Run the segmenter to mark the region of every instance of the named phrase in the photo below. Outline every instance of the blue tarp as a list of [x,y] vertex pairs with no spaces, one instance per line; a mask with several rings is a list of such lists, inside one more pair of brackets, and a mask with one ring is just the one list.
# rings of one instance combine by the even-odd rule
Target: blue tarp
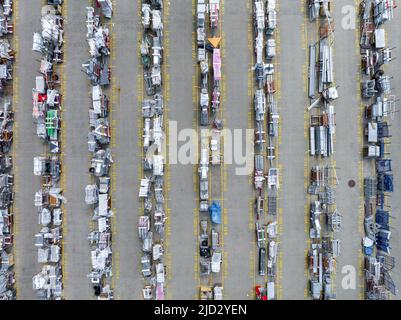
[[380,158],[383,158],[385,155],[385,145],[383,141],[381,141],[379,142],[380,146]]
[[384,184],[386,193],[387,192],[392,192],[394,191],[393,184],[393,175],[390,175],[386,174],[384,178]]
[[393,192],[393,175],[391,174],[379,174],[378,177],[378,190],[384,192]]
[[364,254],[368,256],[371,256],[373,253],[373,246],[369,247],[364,246]]
[[379,173],[383,173],[390,172],[392,169],[392,160],[390,159],[381,159],[376,161],[377,172]]
[[387,137],[390,137],[389,128],[388,124],[385,122],[379,122],[378,125],[378,135],[379,139]]
[[377,234],[376,235],[376,246],[378,250],[385,252],[389,254],[390,254],[390,242],[391,232],[390,232],[386,230],[379,230]]
[[389,230],[389,212],[387,211],[381,210],[377,210],[376,213],[376,223],[380,225],[381,227],[381,229]]
[[216,224],[220,224],[221,222],[221,210],[220,203],[217,201],[213,201],[211,205],[209,207],[209,212],[212,223]]

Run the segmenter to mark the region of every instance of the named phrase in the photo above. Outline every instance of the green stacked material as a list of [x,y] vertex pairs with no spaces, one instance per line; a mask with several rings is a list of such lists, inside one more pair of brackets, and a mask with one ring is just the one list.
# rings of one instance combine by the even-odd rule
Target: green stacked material
[[46,120],[46,124],[47,136],[52,140],[57,140],[58,119],[58,117],[57,110],[49,110],[48,112],[47,110]]

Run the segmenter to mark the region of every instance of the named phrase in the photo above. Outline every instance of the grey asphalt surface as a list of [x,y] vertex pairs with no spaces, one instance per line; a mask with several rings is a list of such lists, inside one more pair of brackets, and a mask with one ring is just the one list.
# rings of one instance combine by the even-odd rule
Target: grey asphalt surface
[[65,195],[67,202],[64,206],[65,224],[63,228],[64,242],[64,295],[66,299],[86,300],[94,297],[90,282],[87,276],[91,272],[90,257],[90,247],[87,240],[87,236],[91,229],[90,222],[94,210],[85,204],[85,186],[93,182],[89,173],[87,139],[89,128],[89,119],[88,112],[91,101],[89,94],[90,90],[86,76],[81,70],[81,64],[89,58],[88,45],[86,41],[86,8],[88,4],[84,2],[70,1],[67,6],[67,17],[65,17],[65,37],[66,41],[65,72],[66,85],[64,94],[63,117],[63,128],[65,139],[63,147],[64,157]]
[[[335,103],[336,111],[336,139],[335,152],[336,168],[339,184],[336,190],[337,208],[343,217],[343,226],[341,231],[337,234],[337,238],[342,240],[341,254],[337,261],[337,282],[336,287],[337,299],[346,300],[354,300],[359,299],[361,293],[359,271],[361,267],[359,257],[361,250],[361,235],[359,227],[361,219],[360,209],[361,201],[361,189],[359,185],[358,167],[362,157],[362,147],[359,142],[359,137],[361,128],[359,119],[360,109],[360,99],[358,99],[358,90],[359,84],[357,76],[360,71],[359,40],[355,29],[347,30],[343,29],[341,25],[343,16],[342,11],[343,5],[354,5],[354,1],[346,0],[335,4],[333,14],[335,26],[335,38],[334,55],[335,79],[337,83],[340,97]],[[347,266],[353,266],[357,273],[355,289],[344,289],[341,283],[343,279],[342,268]],[[357,183],[353,189],[348,186],[348,180],[353,180]]]
[[142,278],[140,266],[141,248],[141,243],[137,233],[137,226],[140,213],[140,203],[138,198],[139,186],[140,155],[142,142],[139,121],[142,121],[137,96],[138,92],[137,74],[141,73],[137,54],[139,38],[138,33],[141,22],[137,12],[139,10],[137,1],[125,0],[114,1],[113,27],[114,49],[111,59],[113,84],[111,89],[115,91],[115,101],[111,102],[113,127],[112,149],[114,164],[112,177],[113,181],[112,204],[114,216],[113,260],[115,299],[142,299]]
[[[225,299],[252,299],[254,295],[250,295],[254,280],[254,273],[250,266],[251,255],[255,255],[256,245],[254,241],[254,221],[250,221],[249,203],[254,197],[253,185],[249,181],[249,175],[236,175],[236,169],[243,166],[235,163],[226,165],[227,177],[227,189],[224,194],[227,213],[227,234],[224,239],[226,257],[224,261],[227,265],[227,273],[224,281]],[[251,67],[250,51],[248,47],[248,22],[252,17],[252,6],[247,9],[247,0],[239,0],[233,5],[232,1],[225,1],[223,27],[225,34],[225,53],[223,64],[225,76],[227,100],[224,105],[225,128],[230,129],[232,133],[234,129],[242,129],[242,146],[241,155],[245,155],[245,129],[249,128],[248,119],[248,112],[252,112],[251,107],[252,96],[248,96],[248,72]],[[249,227],[252,222],[252,228]]]
[[14,106],[15,116],[15,127],[16,134],[13,144],[15,149],[14,172],[16,177],[14,206],[16,214],[17,226],[15,233],[16,279],[17,298],[23,300],[36,299],[36,295],[32,288],[32,277],[40,271],[41,267],[37,262],[37,251],[34,245],[34,236],[40,229],[38,218],[34,205],[34,193],[40,189],[40,178],[33,175],[33,158],[45,152],[44,146],[36,135],[36,127],[33,123],[32,114],[32,89],[35,84],[35,77],[38,73],[39,67],[39,55],[32,53],[32,41],[33,31],[40,31],[40,8],[41,0],[31,0],[29,1],[19,1],[18,13],[19,17],[16,34],[19,44],[18,60],[14,74],[19,80],[18,106]]
[[[170,298],[179,300],[188,299],[194,299],[199,296],[198,275],[194,270],[195,256],[198,252],[195,231],[199,224],[194,222],[195,210],[198,206],[198,196],[195,186],[194,166],[190,164],[185,165],[179,164],[170,164],[170,180],[171,188],[169,194],[169,206],[171,210],[169,217],[171,229],[171,234],[169,238],[169,253],[171,257],[171,270],[167,270],[168,274],[168,291]],[[169,31],[170,35],[170,52],[168,60],[170,79],[170,100],[168,104],[170,121],[176,121],[178,133],[183,129],[197,129],[197,116],[195,102],[193,102],[193,77],[195,73],[196,56],[192,58],[192,48],[193,42],[192,33],[194,29],[194,19],[192,13],[192,1],[170,0],[170,7]],[[174,138],[174,132],[170,129],[170,139]],[[170,141],[171,148],[174,141]],[[180,142],[178,147],[184,143]]]
[[[112,111],[114,172],[113,189],[114,231],[113,246],[115,299],[141,299],[142,278],[139,267],[140,246],[136,229],[139,214],[138,187],[139,147],[137,122],[139,118],[137,76],[139,72],[137,54],[139,23],[136,1],[118,0],[113,17],[115,43],[112,75],[115,79],[116,100]],[[280,70],[281,74],[281,106],[282,142],[280,148],[280,157],[283,169],[280,201],[283,211],[280,250],[282,254],[282,287],[283,299],[304,299],[307,280],[305,273],[305,250],[307,249],[304,208],[307,204],[304,183],[304,160],[307,156],[308,144],[304,134],[304,112],[308,103],[303,74],[308,50],[302,46],[302,25],[304,21],[300,2],[280,1],[279,17],[281,40]],[[63,146],[66,186],[65,265],[64,285],[66,299],[92,299],[92,290],[86,277],[90,270],[90,249],[86,239],[90,228],[89,220],[92,213],[84,203],[84,187],[89,181],[87,144],[89,95],[86,77],[80,70],[81,63],[88,58],[85,23],[87,2],[69,1],[65,30],[67,43],[66,82],[63,110],[66,138]],[[32,158],[44,152],[45,148],[36,135],[31,115],[32,89],[39,66],[38,56],[31,51],[33,30],[40,30],[40,0],[19,0],[17,32],[20,47],[16,72],[19,79],[19,102],[15,109],[16,128],[17,134],[14,141],[16,178],[15,201],[17,224],[15,235],[16,273],[18,299],[36,299],[32,286],[32,276],[40,271],[34,246],[34,234],[40,230],[33,204],[34,194],[40,187],[40,180],[32,174]],[[342,256],[337,260],[337,299],[359,299],[361,291],[359,277],[355,290],[343,290],[341,270],[344,265],[352,265],[359,271],[360,240],[359,223],[360,190],[358,172],[360,157],[357,86],[359,59],[355,42],[356,32],[341,29],[342,6],[336,3],[333,17],[336,24],[335,45],[335,75],[341,98],[336,102],[337,125],[335,154],[337,173],[340,184],[337,188],[337,206],[343,217],[343,229],[338,235],[342,242]],[[193,165],[171,165],[169,201],[171,233],[169,237],[169,253],[171,257],[171,269],[167,270],[168,283],[167,294],[170,299],[192,299],[198,296],[198,279],[193,268],[197,251],[193,210],[198,206]],[[228,214],[227,234],[224,239],[227,269],[224,285],[226,299],[247,299],[252,286],[254,273],[250,268],[249,257],[254,236],[249,227],[249,201],[254,192],[247,176],[235,176],[235,166],[227,166],[227,190],[224,198]],[[197,128],[193,97],[193,81],[195,60],[192,56],[193,30],[192,1],[170,0],[170,50],[168,62],[170,80],[169,120],[177,120],[179,129]],[[247,128],[250,99],[247,90],[247,76],[250,63],[246,17],[250,18],[245,0],[236,1],[235,5],[226,0],[223,24],[226,36],[223,66],[226,76],[227,100],[224,105],[226,128]],[[395,192],[392,197],[392,254],[396,257],[398,264],[392,275],[397,286],[401,288],[401,275],[399,263],[401,256],[401,219],[396,215],[401,209],[401,187],[398,178],[401,174],[401,160],[396,152],[401,148],[400,112],[396,112],[392,128],[393,167],[395,178]],[[396,46],[395,56],[401,57],[401,30],[398,23],[401,14],[399,8],[395,10],[395,19],[386,25],[390,47]],[[401,79],[396,60],[385,70],[394,77],[392,85],[397,96]],[[347,184],[351,178],[358,184],[350,189]],[[369,171],[368,165],[364,162],[365,174]],[[347,4],[353,5],[355,1],[345,0]]]
[[307,104],[307,93],[303,88],[304,83],[303,68],[306,61],[307,49],[302,47],[302,26],[304,18],[301,12],[301,2],[293,3],[281,1],[279,17],[280,21],[281,46],[280,67],[282,85],[281,90],[281,106],[282,140],[280,151],[280,157],[283,169],[281,190],[282,220],[283,228],[281,238],[280,250],[282,254],[282,299],[304,299],[304,293],[307,282],[305,272],[305,252],[307,248],[304,215],[304,207],[307,203],[306,198],[306,191],[304,187],[304,159],[307,155],[308,145],[307,140],[304,136],[304,114]]

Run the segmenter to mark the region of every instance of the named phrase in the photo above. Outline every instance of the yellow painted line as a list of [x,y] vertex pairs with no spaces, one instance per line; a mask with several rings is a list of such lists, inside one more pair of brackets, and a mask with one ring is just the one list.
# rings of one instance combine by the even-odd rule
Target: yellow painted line
[[[199,246],[200,224],[199,201],[197,199],[199,196],[199,183],[198,179],[197,166],[194,166],[193,175],[194,190],[196,198],[197,207],[193,209],[194,214],[194,218],[193,222],[196,247],[194,255],[194,275],[196,283],[199,289],[201,285],[200,272],[200,259],[198,250]],[[199,68],[197,62],[197,57],[195,45],[196,43],[196,34],[193,30],[192,35],[192,54],[194,71],[194,75],[192,78],[192,98],[196,115],[193,124],[194,129],[199,133],[200,132],[199,123],[199,112],[198,108],[199,104],[199,97],[198,84],[200,80]],[[195,18],[196,14],[196,0],[192,0],[192,17]],[[198,290],[194,296],[194,300],[200,299]],[[199,159],[200,150],[197,149],[196,159]],[[201,144],[198,142],[198,148],[201,148]]]
[[[226,173],[227,175],[226,167],[224,164],[224,158],[223,162],[220,167],[220,187],[221,205],[223,217],[222,218],[222,229],[220,233],[222,252],[222,266],[221,283],[224,289],[225,278],[228,277],[228,253],[225,249],[225,244],[224,240],[228,233],[228,215],[227,208],[225,208],[224,201],[225,179]],[[220,107],[219,111],[220,113],[220,117],[224,122],[224,107],[226,100],[226,78],[224,69],[225,47],[225,34],[223,30],[223,23],[225,7],[225,0],[221,0],[220,9],[220,17],[219,21],[220,25],[219,30],[221,33],[222,40],[221,41],[220,48],[222,53],[221,70],[222,75],[221,82],[221,96]],[[224,142],[221,138],[221,151],[224,156]],[[227,292],[223,290],[224,294],[223,297],[227,299]]]
[[[251,59],[250,66],[248,70],[248,96],[250,101],[250,105],[248,113],[248,127],[253,129],[254,125],[254,106],[253,99],[255,91],[255,86],[254,73],[252,69],[255,63],[253,41],[254,43],[253,34],[253,22],[252,18],[248,19],[248,46],[249,52]],[[249,266],[250,268],[250,273],[253,280],[253,288],[250,288],[251,296],[252,298],[256,298],[255,297],[254,289],[257,284],[256,276],[257,270],[257,265],[258,253],[256,240],[254,235],[251,242],[251,249],[250,253],[251,257]],[[252,231],[255,232],[255,211],[254,206],[256,193],[255,191],[254,197],[250,199],[249,218],[250,216],[249,226]],[[248,14],[252,17],[253,11],[252,4],[248,4]],[[253,179],[253,171],[249,177],[249,184],[253,187],[254,182]]]
[[[358,143],[361,156],[361,159],[358,163],[358,182],[360,190],[360,200],[358,216],[358,230],[361,237],[365,236],[364,235],[364,193],[363,189],[364,177],[363,157],[363,153],[364,133],[363,135],[364,128],[363,121],[364,105],[362,102],[361,85],[361,77],[362,63],[360,59],[359,72],[357,75],[357,86],[356,90],[357,100],[359,105],[358,122],[358,127],[359,131],[358,138]],[[358,276],[360,280],[360,286],[359,299],[362,300],[364,299],[364,273],[363,262],[364,258],[363,253],[361,248],[358,255]],[[359,57],[360,53],[360,45],[359,41],[361,36],[360,29],[358,26],[355,30],[355,48]],[[356,12],[358,12],[359,4],[357,0],[355,0],[355,6]],[[361,22],[358,14],[357,19],[357,25],[360,26]]]
[[[13,77],[12,88],[13,96],[12,107],[15,114],[18,114],[19,110],[19,69],[18,65],[19,55],[19,37],[18,33],[19,13],[19,0],[14,0],[13,5],[14,30],[12,44],[15,53],[15,57],[13,65]],[[15,277],[16,281],[14,285],[16,292],[16,298],[19,299],[19,263],[18,240],[19,226],[20,212],[18,207],[18,203],[14,201],[12,207],[12,211],[14,215],[14,219],[13,232],[15,236],[14,238],[13,251],[15,258],[15,264],[13,269],[15,273]],[[13,164],[14,184],[13,189],[16,194],[18,192],[19,182],[18,166],[15,163],[19,147],[19,128],[17,119],[14,117],[13,132],[13,136],[12,157],[14,165]]]
[[[162,71],[164,96],[164,131],[166,135],[166,150],[169,150],[169,144],[168,105],[170,98],[170,76],[168,70],[168,63],[170,51],[170,41],[168,27],[169,23],[170,5],[168,2],[163,8],[164,38],[163,62]],[[172,294],[171,290],[168,290],[168,281],[171,280],[172,270],[172,260],[170,252],[170,245],[171,227],[170,218],[171,210],[169,207],[168,197],[170,188],[170,174],[169,155],[167,151],[166,155],[165,176],[166,189],[164,188],[166,221],[166,230],[164,242],[165,248],[167,274],[166,293],[166,299],[172,299]]]
[[[111,71],[110,103],[109,108],[109,120],[111,125],[112,131],[111,139],[110,143],[111,151],[116,145],[116,121],[113,116],[115,110],[117,106],[117,89],[116,78],[113,71],[114,63],[116,59],[116,49],[115,40],[116,36],[114,28],[113,15],[112,16],[108,24],[110,35],[110,50],[109,67]],[[111,228],[112,238],[116,240],[117,226],[117,221],[118,213],[116,209],[113,205],[113,199],[116,193],[116,164],[113,164],[110,169],[110,185],[111,197],[113,216],[111,219]],[[113,249],[112,264],[113,275],[111,278],[111,283],[110,285],[113,290],[115,287],[115,278],[118,277],[118,279],[120,274],[119,265],[119,251],[115,247],[115,241],[111,244]],[[113,10],[113,14],[116,12],[116,8],[117,2],[114,0],[112,0]]]
[[[308,185],[309,181],[310,163],[310,158],[308,152],[306,152],[304,162],[304,187],[305,189],[307,202],[304,207],[304,224],[306,239],[306,248],[304,253],[305,261],[305,274],[306,280],[309,280],[309,271],[306,258],[308,254],[310,247],[311,241],[309,237],[309,230],[310,226],[309,217],[309,206],[311,201],[311,197],[307,190]],[[309,64],[307,51],[309,47],[308,43],[309,41],[308,29],[307,27],[308,23],[305,10],[306,6],[305,0],[302,0],[303,18],[304,20],[302,28],[303,38],[303,48],[305,52],[305,61],[303,71],[304,87],[305,95],[308,91],[308,64]],[[309,133],[309,113],[306,109],[304,112],[304,135],[307,142],[307,146],[309,145],[309,141],[308,137]],[[304,296],[305,300],[309,299],[309,293],[306,285],[304,291]]]
[[[62,218],[63,222],[63,237],[61,243],[62,258],[63,288],[63,298],[67,300],[66,292],[66,288],[68,281],[68,273],[67,260],[68,256],[65,247],[65,238],[67,234],[68,212],[66,207],[63,203],[61,207],[62,208],[63,216]],[[66,86],[66,80],[65,63],[68,58],[68,34],[64,33],[63,56],[63,62],[60,67],[61,85],[62,102],[61,109],[61,118],[62,116],[62,110],[66,108],[67,93]],[[61,122],[61,148],[60,161],[62,165],[62,170],[60,180],[60,184],[64,194],[67,190],[66,185],[67,168],[64,161],[64,149],[66,145],[66,133],[68,129],[66,123],[63,119]],[[69,1],[65,0],[62,6],[62,12],[61,12],[63,19],[66,19],[68,10],[68,2]]]
[[[137,94],[138,114],[142,114],[142,102],[145,98],[143,78],[143,66],[141,62],[141,56],[139,40],[143,38],[143,32],[141,27],[137,34],[138,41],[137,52],[137,59],[139,67],[137,78]],[[138,145],[142,147],[140,151],[138,165],[138,186],[143,176],[143,165],[142,161],[143,157],[143,149],[142,138],[144,126],[142,118],[137,118],[138,135],[137,133],[138,141]],[[144,215],[144,203],[145,202],[141,201],[139,210],[138,217]],[[139,259],[137,260],[138,270],[141,270],[141,263]],[[141,16],[141,12],[142,11],[138,10],[137,15],[140,22]],[[142,294],[138,291],[138,299],[143,299]],[[138,0],[137,3],[138,8],[142,7],[141,6],[141,0]],[[144,285],[144,281],[142,278],[142,282]],[[133,226],[134,229],[138,226]]]
[[[278,232],[277,239],[279,250],[277,257],[276,291],[277,295],[277,300],[283,299],[283,289],[281,284],[283,272],[283,263],[282,259],[283,253],[280,249],[281,235],[283,231],[283,225],[282,218],[283,210],[280,205],[281,205],[281,189],[277,189],[277,214],[276,219],[278,227]],[[277,109],[277,113],[281,116],[281,82],[280,61],[281,45],[280,24],[280,20],[279,18],[276,28],[275,32],[276,46],[275,69],[276,73],[275,77],[276,91],[275,95],[276,97]],[[276,143],[276,167],[279,168],[279,185],[282,185],[283,166],[280,161],[280,149],[282,141],[282,119],[280,116],[279,120],[278,135]],[[276,5],[278,14],[280,14],[280,2],[277,2]]]

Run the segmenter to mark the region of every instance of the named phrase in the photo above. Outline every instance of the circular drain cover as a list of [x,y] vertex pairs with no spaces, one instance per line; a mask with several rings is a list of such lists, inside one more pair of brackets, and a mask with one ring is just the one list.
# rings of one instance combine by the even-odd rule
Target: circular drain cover
[[355,187],[356,183],[354,180],[349,180],[348,182],[348,186],[351,188]]

